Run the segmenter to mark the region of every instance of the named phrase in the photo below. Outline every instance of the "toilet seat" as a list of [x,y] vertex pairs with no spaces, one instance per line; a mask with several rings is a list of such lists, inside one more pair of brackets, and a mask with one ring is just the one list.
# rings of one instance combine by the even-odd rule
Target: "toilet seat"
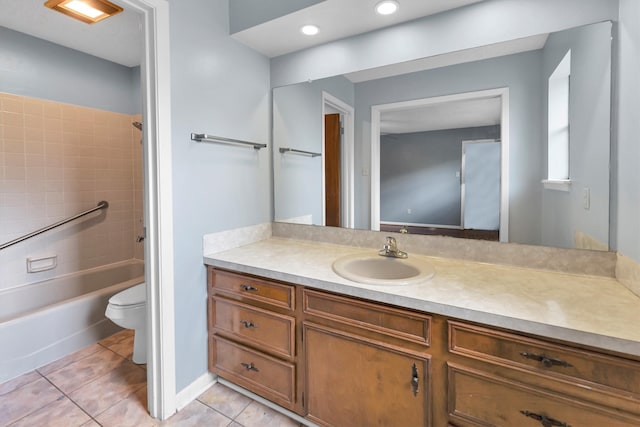
[[112,296],[109,300],[109,305],[119,307],[123,307],[132,308],[146,304],[146,290],[145,283],[139,284],[124,290]]

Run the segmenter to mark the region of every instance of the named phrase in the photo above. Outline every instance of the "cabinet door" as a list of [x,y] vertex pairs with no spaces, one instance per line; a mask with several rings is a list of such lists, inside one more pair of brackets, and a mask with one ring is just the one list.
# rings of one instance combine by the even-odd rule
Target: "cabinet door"
[[386,345],[333,329],[309,323],[304,323],[304,342],[306,353],[306,405],[309,419],[322,425],[341,427],[352,426],[430,426],[430,416],[429,357],[425,355],[420,357]]

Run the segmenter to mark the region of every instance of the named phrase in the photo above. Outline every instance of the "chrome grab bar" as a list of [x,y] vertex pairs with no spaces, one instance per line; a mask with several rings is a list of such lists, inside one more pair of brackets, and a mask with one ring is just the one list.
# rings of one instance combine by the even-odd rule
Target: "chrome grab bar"
[[100,201],[97,206],[66,219],[55,223],[10,241],[0,245],[0,250],[4,249],[18,243],[62,225],[98,210],[105,209],[109,207],[109,203],[106,201]]

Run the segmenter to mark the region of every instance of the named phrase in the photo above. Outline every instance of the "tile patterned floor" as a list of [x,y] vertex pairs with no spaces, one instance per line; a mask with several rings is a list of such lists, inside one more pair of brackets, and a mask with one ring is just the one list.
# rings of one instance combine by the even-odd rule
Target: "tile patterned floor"
[[298,427],[299,423],[263,405],[220,384],[215,384],[190,404],[168,420],[161,422],[150,417],[146,408],[146,366],[134,364],[131,360],[133,343],[133,331],[125,330],[41,368],[0,385],[0,426],[23,427],[42,426],[55,427],[94,426],[115,427],[174,426],[185,427],[206,425],[212,427]]

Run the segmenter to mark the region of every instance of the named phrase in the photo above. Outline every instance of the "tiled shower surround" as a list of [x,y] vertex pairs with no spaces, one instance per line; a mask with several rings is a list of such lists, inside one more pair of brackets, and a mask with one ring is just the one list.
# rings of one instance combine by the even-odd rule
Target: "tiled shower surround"
[[[133,258],[143,259],[143,245],[135,240],[142,232],[142,155],[141,132],[132,126],[132,122],[141,120],[140,115],[129,115],[33,98],[0,93],[0,244],[96,206],[101,199],[109,202],[109,208],[92,214],[0,251],[0,290],[35,282],[73,272]],[[57,265],[55,269],[37,273],[27,273],[26,264],[27,258],[37,258],[57,255]]]

